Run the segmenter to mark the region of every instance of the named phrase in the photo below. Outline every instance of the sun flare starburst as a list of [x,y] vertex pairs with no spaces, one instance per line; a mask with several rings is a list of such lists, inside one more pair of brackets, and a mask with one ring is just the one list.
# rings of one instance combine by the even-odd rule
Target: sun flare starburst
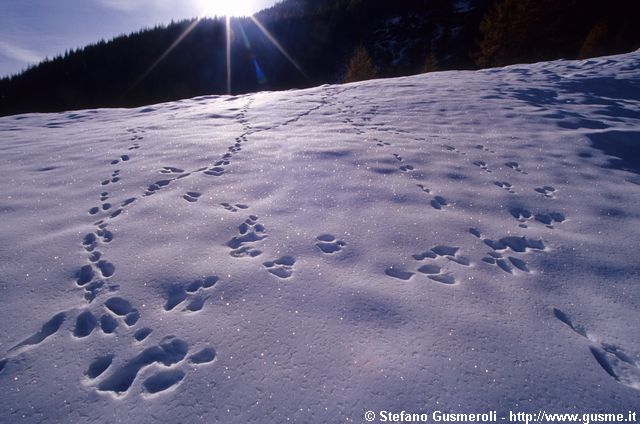
[[[182,41],[186,36],[194,30],[199,23],[209,17],[224,17],[226,30],[225,39],[226,55],[226,77],[227,93],[232,95],[232,51],[233,37],[232,22],[238,21],[241,26],[242,18],[231,18],[235,16],[246,16],[280,52],[306,79],[310,78],[303,69],[275,37],[259,20],[252,12],[254,5],[254,1],[216,0],[192,0],[197,2],[198,8],[201,12],[180,35],[147,69],[133,84],[128,91],[134,90]],[[263,84],[267,81],[267,77],[253,53],[252,54],[258,84]],[[251,51],[251,45],[244,30],[240,27],[246,47]]]
[[214,17],[237,16],[248,16],[255,12],[254,6],[254,1],[221,0],[195,0],[197,8],[200,12],[200,17]]

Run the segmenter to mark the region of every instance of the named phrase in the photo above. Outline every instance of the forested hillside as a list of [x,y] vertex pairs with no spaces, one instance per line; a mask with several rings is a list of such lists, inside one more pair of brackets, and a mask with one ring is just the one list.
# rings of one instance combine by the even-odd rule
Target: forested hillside
[[406,75],[437,70],[464,69],[561,58],[580,58],[629,51],[640,47],[640,31],[635,23],[640,7],[637,1],[627,0],[407,0],[399,2],[380,0],[286,0],[249,18],[233,18],[230,24],[231,82],[227,78],[227,26],[224,18],[183,21],[144,30],[91,45],[43,62],[18,75],[0,80],[0,115],[101,107],[128,107],[209,94],[223,94],[307,87],[327,83]]

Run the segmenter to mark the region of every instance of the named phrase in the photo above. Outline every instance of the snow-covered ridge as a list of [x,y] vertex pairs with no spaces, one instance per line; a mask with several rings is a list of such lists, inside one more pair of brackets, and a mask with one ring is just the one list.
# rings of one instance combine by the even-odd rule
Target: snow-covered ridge
[[168,422],[318,422],[361,421],[367,410],[479,412],[537,411],[624,412],[637,408],[640,365],[640,265],[640,163],[636,146],[640,139],[640,52],[579,62],[560,61],[468,72],[448,72],[295,91],[198,98],[135,109],[98,110],[0,117],[0,159],[4,173],[0,185],[0,373],[1,423],[21,416],[25,422],[144,422],[161,419]]

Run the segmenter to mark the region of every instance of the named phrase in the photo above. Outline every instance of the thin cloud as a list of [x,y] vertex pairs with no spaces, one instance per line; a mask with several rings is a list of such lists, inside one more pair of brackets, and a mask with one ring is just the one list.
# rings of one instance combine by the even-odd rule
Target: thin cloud
[[[121,12],[126,12],[128,13],[136,11],[156,12],[159,10],[171,10],[177,6],[173,0],[138,0],[134,1],[128,0],[97,0],[97,3],[106,8]],[[185,3],[190,8],[192,2],[188,1]],[[185,8],[184,3],[179,8]]]
[[130,12],[139,8],[139,5],[134,2],[127,0],[98,0],[98,3],[107,8],[125,12]]
[[19,46],[10,42],[0,40],[0,54],[1,54],[7,57],[26,64],[32,64],[40,62],[42,60],[42,56],[38,53],[32,50],[27,49]]

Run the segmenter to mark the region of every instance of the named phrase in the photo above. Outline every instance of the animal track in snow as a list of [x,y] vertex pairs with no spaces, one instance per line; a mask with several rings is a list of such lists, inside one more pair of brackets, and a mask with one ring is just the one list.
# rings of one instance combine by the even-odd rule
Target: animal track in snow
[[529,174],[520,168],[520,164],[514,161],[510,161],[505,163],[506,166],[516,171],[525,175]]
[[[189,345],[184,341],[174,336],[167,336],[158,345],[147,348],[126,362],[103,377],[109,370],[113,369],[113,354],[98,357],[91,362],[85,374],[91,380],[98,380],[95,386],[98,391],[111,392],[117,395],[122,395],[128,392],[142,370],[154,364],[167,369],[154,372],[142,382],[142,388],[146,394],[157,394],[175,387],[185,378],[186,373],[180,365],[184,362],[189,352]],[[206,347],[188,357],[189,364],[199,366],[212,363],[216,355],[216,350],[210,347]]]
[[[441,257],[445,258],[450,261],[463,266],[470,266],[471,264],[470,260],[466,257],[459,254],[460,249],[456,247],[444,245],[438,245],[425,252],[419,253],[412,255],[415,260],[420,261],[429,260],[434,261]],[[428,276],[428,278],[439,283],[450,285],[456,284],[455,276],[452,273],[444,271],[441,266],[434,263],[428,263],[419,267],[417,271]]]
[[412,255],[412,257],[416,260],[421,261],[427,258],[434,259],[438,257],[434,252],[430,251],[425,251],[425,252],[417,254]]
[[257,223],[258,217],[254,215],[249,215],[251,216],[247,219],[238,227],[239,235],[232,238],[226,245],[231,249],[230,255],[234,257],[254,257],[259,256],[263,252],[255,248],[254,244],[266,238],[267,236],[265,228],[262,224]]
[[101,375],[111,366],[114,356],[110,354],[96,358],[89,366],[85,374],[89,379],[95,379]]
[[390,277],[406,281],[410,280],[414,273],[403,270],[393,266],[392,266],[385,269],[385,274]]
[[432,264],[426,264],[418,268],[418,272],[427,275],[427,277],[435,281],[443,284],[447,284],[452,285],[456,283],[454,276],[450,273],[443,273],[439,265]]
[[112,392],[116,394],[126,393],[134,382],[139,372],[144,368],[155,363],[169,367],[182,361],[188,353],[188,344],[182,340],[171,336],[162,340],[159,345],[147,348],[107,376],[97,385],[97,390]]
[[198,365],[202,364],[206,364],[211,362],[216,358],[216,353],[215,349],[208,347],[210,348],[204,348],[198,352],[192,355],[188,358],[190,363]]
[[340,251],[346,246],[345,242],[341,240],[337,240],[333,235],[329,234],[323,234],[318,236],[316,246],[324,253],[328,254],[332,254]]
[[537,213],[533,216],[535,220],[544,224],[551,228],[554,222],[558,223],[562,223],[566,220],[565,216],[559,212],[549,212],[545,213]]
[[165,166],[158,172],[165,174],[180,174],[184,173],[184,170],[176,167],[169,166]]
[[181,284],[173,284],[169,286],[166,292],[166,301],[164,307],[164,311],[170,311],[174,309],[178,305],[183,302],[187,298],[187,294],[184,288]]
[[[437,195],[430,201],[430,205],[435,209],[437,210],[441,210],[445,207],[450,205],[448,201],[445,197],[438,195]],[[422,184],[417,184],[417,185],[424,193],[431,194],[431,190]]]
[[424,192],[428,194],[432,193],[431,192],[431,190],[422,184],[417,184],[418,187]]
[[267,270],[270,273],[282,279],[286,279],[292,276],[293,271],[293,267],[296,261],[292,256],[283,256],[278,259],[271,261],[264,262],[263,265]]
[[449,260],[463,266],[470,266],[470,260],[466,257],[459,254],[459,248],[450,246],[442,245],[438,245],[430,250],[439,257],[444,257]]
[[198,279],[188,283],[172,283],[166,290],[166,301],[164,307],[164,311],[170,311],[183,302],[188,301],[187,306],[183,309],[184,311],[195,312],[199,311],[204,307],[204,303],[209,298],[202,293],[212,287],[218,282],[219,278],[214,275],[201,279]]
[[601,343],[600,347],[590,346],[590,351],[598,363],[608,374],[619,382],[633,389],[640,390],[640,368],[633,358],[632,358],[618,346]]
[[[227,148],[227,153],[224,154],[221,159],[214,163],[212,167],[203,169],[205,175],[214,176],[221,176],[226,172],[224,167],[229,165],[233,156],[242,150],[241,144],[247,141],[246,135],[243,134],[235,139],[235,143]],[[242,126],[245,130],[249,130],[248,122],[245,122],[246,125]]]
[[230,212],[236,212],[239,210],[244,210],[249,208],[250,207],[244,204],[235,204],[233,205],[229,203],[221,203],[221,206],[226,210]]
[[172,370],[160,371],[145,379],[142,385],[147,393],[154,394],[164,391],[177,385],[184,379],[185,375],[184,371],[177,369],[170,369]]
[[544,195],[545,197],[550,198],[555,198],[555,194],[556,190],[554,187],[550,186],[542,186],[544,187],[540,187],[533,189],[537,192]]
[[203,309],[205,303],[208,298],[204,296],[198,295],[195,296],[193,296],[187,305],[184,310],[186,311],[193,312],[197,312]]
[[530,271],[525,261],[519,258],[513,256],[509,256],[505,259],[501,253],[495,252],[490,252],[489,256],[482,258],[482,261],[491,265],[496,265],[505,272],[513,275],[514,267],[518,269],[523,272],[530,272]]
[[483,161],[479,160],[472,163],[476,166],[477,166],[488,173],[489,173],[493,172],[488,168],[488,165]]
[[532,215],[530,211],[524,208],[518,207],[512,207],[509,211],[512,216],[516,219],[521,222],[524,222],[532,217]]
[[98,325],[98,323],[94,315],[90,311],[86,310],[78,315],[73,333],[74,336],[78,338],[83,338],[89,336]]
[[574,331],[578,334],[586,338],[588,338],[587,332],[582,326],[574,325],[570,318],[567,314],[560,310],[554,307],[553,312],[555,317],[568,326]]
[[139,311],[137,309],[133,308],[130,302],[120,297],[113,297],[106,300],[104,305],[111,313],[119,317],[124,319],[125,324],[130,327],[136,324],[140,317]]
[[520,222],[522,228],[527,228],[526,224],[528,220],[532,219],[545,225],[549,228],[554,228],[553,225],[555,223],[561,223],[565,221],[566,217],[562,213],[554,211],[550,211],[542,213],[536,213],[534,214],[525,208],[519,207],[514,207],[510,208],[510,214]]
[[431,201],[430,203],[433,208],[437,210],[442,210],[444,206],[445,207],[449,205],[448,201],[444,197],[440,196],[435,196]]
[[591,342],[589,349],[596,361],[604,371],[620,383],[633,389],[640,390],[640,367],[634,358],[628,354],[619,346],[603,342],[599,342],[589,335],[585,329],[581,326],[574,324],[568,314],[554,307],[553,312],[555,317],[576,333],[585,338]]
[[483,145],[481,144],[479,144],[475,146],[476,149],[491,153],[495,153],[495,151],[491,150]]
[[446,274],[427,275],[428,277],[429,278],[435,281],[443,284],[452,285],[456,284],[456,281],[454,277],[451,273],[444,273]]
[[[468,266],[472,265],[469,259],[459,254],[459,248],[457,247],[442,245],[438,245],[426,251],[412,255],[413,259],[420,261],[429,260],[434,261],[441,257],[460,265]],[[455,278],[452,273],[444,271],[442,267],[435,263],[428,263],[420,266],[416,271],[425,275],[432,280],[443,284],[452,285],[456,283]],[[413,277],[414,272],[407,271],[399,267],[392,266],[385,269],[385,274],[393,278],[407,281]]]
[[187,201],[193,203],[193,202],[197,202],[201,196],[201,193],[193,191],[189,191],[182,197]]
[[145,191],[145,196],[149,196],[154,194],[158,191],[167,186],[171,183],[171,180],[167,179],[163,179],[165,180],[160,180],[148,186],[146,193]]
[[9,352],[17,351],[30,346],[34,346],[39,344],[59,330],[66,318],[66,314],[62,312],[55,315],[41,327],[40,331],[27,338],[10,349]]
[[215,166],[211,168],[204,172],[204,174],[212,176],[220,176],[224,174],[224,168],[221,166]]
[[146,339],[152,332],[153,331],[152,329],[148,327],[143,327],[145,328],[141,328],[134,333],[134,338],[138,341],[142,341]]
[[442,145],[442,147],[446,149],[448,151],[460,154],[461,153],[464,155],[465,154],[461,152],[456,148],[454,146],[448,145]]
[[76,273],[76,284],[79,286],[83,286],[87,284],[94,278],[95,274],[93,269],[91,265],[83,265]]
[[499,187],[504,189],[510,193],[515,194],[515,192],[511,183],[507,182],[503,182],[497,181],[493,184]]
[[518,256],[508,254],[509,250],[515,253],[525,253],[531,251],[541,251],[545,249],[544,243],[541,240],[529,239],[523,236],[508,236],[496,241],[486,238],[482,241],[493,250],[488,255],[481,260],[488,264],[497,266],[505,272],[511,274],[515,273],[514,267],[523,272],[531,272],[526,262]]
[[374,138],[372,141],[374,143],[379,147],[383,147],[390,146],[391,144],[391,143]]
[[107,225],[105,224],[101,224],[98,229],[95,233],[101,240],[101,241],[105,243],[109,243],[113,240],[114,236],[112,232],[106,229]]
[[101,316],[100,322],[100,326],[104,334],[110,334],[114,332],[117,328],[119,324],[117,320],[112,317],[111,315],[105,314]]
[[484,239],[485,244],[486,244],[494,250],[502,250],[511,249],[512,251],[522,253],[531,250],[544,250],[545,248],[544,244],[541,240],[529,239],[523,236],[508,236],[502,238],[497,241],[494,241],[490,239]]
[[99,260],[97,264],[97,266],[99,269],[101,273],[104,278],[108,278],[114,275],[115,271],[115,266],[111,263],[105,260]]
[[129,205],[137,200],[136,197],[132,197],[127,199],[121,203],[121,207],[125,207]]
[[118,316],[125,316],[134,310],[134,309],[129,301],[120,297],[112,297],[107,299],[104,304],[107,309],[114,314]]
[[121,155],[119,159],[115,159],[111,161],[111,165],[113,165],[117,164],[121,161],[125,162],[130,160],[130,156],[128,155]]

